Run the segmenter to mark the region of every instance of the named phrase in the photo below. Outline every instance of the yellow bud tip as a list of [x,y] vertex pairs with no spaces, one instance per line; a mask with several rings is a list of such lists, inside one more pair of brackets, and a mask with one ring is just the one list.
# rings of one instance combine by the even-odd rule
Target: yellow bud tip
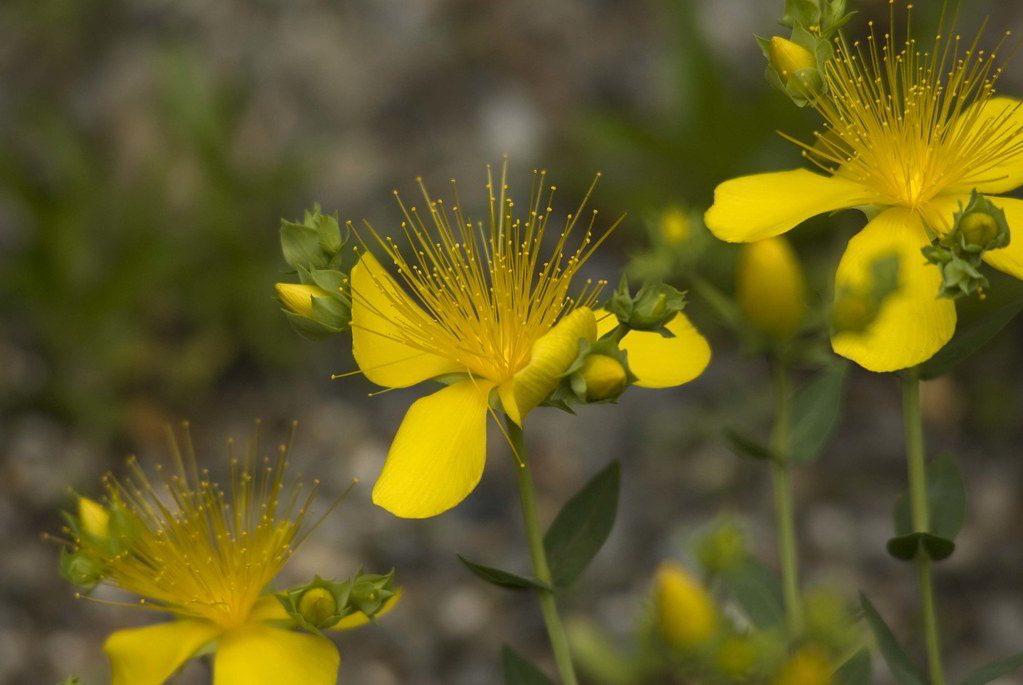
[[712,637],[717,625],[717,614],[715,606],[707,590],[682,567],[675,563],[665,562],[659,567],[655,579],[654,596],[658,627],[662,637],[668,645],[681,651],[687,651],[702,645]]
[[314,285],[287,283],[277,283],[275,287],[280,302],[287,310],[297,315],[309,319],[313,319],[312,302],[313,297],[321,297],[330,295],[325,290]]
[[78,512],[82,530],[89,535],[100,540],[108,538],[110,514],[107,509],[95,501],[85,497],[80,497],[78,501]]
[[960,229],[967,242],[974,245],[985,245],[997,236],[998,230],[998,225],[994,218],[988,214],[983,212],[975,212],[962,218],[960,222]]
[[660,236],[665,243],[676,245],[684,242],[690,233],[690,223],[688,217],[679,209],[675,207],[671,207],[664,210],[661,215],[659,225]]
[[602,354],[592,354],[584,360],[581,370],[581,374],[586,385],[586,401],[593,402],[612,399],[620,395],[624,390],[627,384],[627,377],[625,369],[616,359]]
[[830,685],[834,668],[826,652],[819,648],[811,646],[800,649],[783,664],[777,673],[773,681],[773,685]]
[[775,35],[770,41],[768,50],[770,63],[784,83],[800,69],[816,67],[816,59],[810,51],[790,40]]
[[317,626],[336,614],[338,610],[337,603],[332,593],[324,587],[314,587],[305,591],[301,596],[298,602],[297,608],[302,617],[312,625]]
[[796,333],[806,312],[806,289],[802,268],[794,251],[784,238],[776,237],[742,245],[736,269],[736,298],[740,309],[747,320],[754,328],[776,340],[786,340]]

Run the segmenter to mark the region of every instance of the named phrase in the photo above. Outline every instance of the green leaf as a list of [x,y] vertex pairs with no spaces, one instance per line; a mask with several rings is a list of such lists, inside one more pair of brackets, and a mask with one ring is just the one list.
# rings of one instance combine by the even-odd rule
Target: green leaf
[[1005,659],[982,667],[972,672],[961,681],[960,685],[985,685],[1001,677],[1009,675],[1017,671],[1023,664],[1023,652]]
[[835,673],[835,685],[873,685],[870,652],[868,648],[863,648],[852,655]]
[[599,551],[609,535],[615,521],[620,487],[620,465],[614,461],[589,481],[561,510],[545,535],[543,543],[555,586],[566,586],[578,577]]
[[790,437],[791,451],[790,460],[796,463],[809,462],[818,456],[830,437],[840,415],[847,368],[844,363],[824,370],[808,383],[797,391],[794,397],[792,409],[793,419]]
[[502,588],[515,590],[534,589],[552,591],[551,587],[538,580],[521,576],[502,570],[474,563],[460,555],[456,555],[461,562],[474,574],[485,581]]
[[918,551],[922,551],[924,555],[934,561],[941,561],[951,556],[955,549],[955,544],[952,540],[927,533],[918,532],[892,538],[886,543],[886,549],[891,556],[902,561],[911,561],[916,559]]
[[992,310],[976,322],[957,333],[948,344],[930,359],[919,366],[920,377],[925,380],[932,379],[944,374],[989,342],[1017,315],[1023,310],[1023,299]]
[[909,658],[897,641],[895,637],[878,612],[864,594],[860,593],[860,599],[864,616],[877,642],[882,655],[892,674],[900,685],[926,685],[927,680]]
[[502,668],[506,685],[555,685],[551,679],[507,645],[502,648]]
[[[929,517],[929,532],[938,537],[953,541],[960,531],[966,517],[966,487],[960,470],[953,456],[949,453],[944,453],[927,464],[926,468]],[[897,498],[894,513],[894,521],[896,536],[906,536],[914,532],[911,520],[909,497],[904,493]]]
[[725,437],[733,451],[737,456],[750,458],[762,461],[774,461],[776,458],[775,452],[767,445],[759,440],[735,429],[725,427],[724,432]]
[[785,612],[781,584],[777,574],[770,569],[753,560],[748,560],[736,568],[728,571],[722,576],[724,583],[748,617],[758,628],[767,629],[782,625],[785,620]]

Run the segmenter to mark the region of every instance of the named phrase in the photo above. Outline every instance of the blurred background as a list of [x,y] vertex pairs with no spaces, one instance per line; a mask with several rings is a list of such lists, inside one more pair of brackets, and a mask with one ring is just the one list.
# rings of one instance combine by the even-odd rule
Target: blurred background
[[[149,463],[164,458],[163,426],[191,418],[201,455],[215,464],[229,435],[244,437],[259,416],[269,437],[282,440],[292,417],[300,420],[293,463],[325,480],[324,501],[357,476],[364,482],[315,534],[285,572],[288,580],[397,568],[407,600],[378,626],[339,637],[343,681],[365,685],[497,684],[499,647],[506,641],[541,664],[550,664],[538,609],[469,577],[454,553],[496,566],[526,570],[510,453],[495,430],[481,488],[451,514],[420,522],[402,522],[369,504],[369,491],[401,416],[421,389],[366,397],[373,387],[359,376],[331,382],[329,375],[354,369],[346,337],[311,344],[291,332],[273,297],[273,282],[288,279],[276,236],[280,218],[296,218],[313,203],[386,232],[398,226],[392,188],[413,197],[418,174],[439,193],[457,176],[466,205],[482,209],[484,164],[510,155],[513,188],[527,194],[531,168],[548,168],[564,213],[573,207],[597,170],[604,172],[594,202],[607,219],[629,214],[590,271],[613,281],[631,257],[648,247],[647,220],[669,205],[702,212],[716,184],[730,176],[800,165],[799,153],[777,130],[805,138],[819,121],[767,85],[754,35],[776,34],[782,0],[578,0],[483,3],[470,0],[219,0],[6,0],[0,7],[0,683],[53,683],[74,672],[92,684],[108,682],[101,641],[114,628],[145,623],[145,615],[75,600],[57,574],[57,549],[38,535],[59,529],[58,509],[72,505],[67,488],[97,494],[99,477],[133,452]],[[720,435],[726,423],[762,432],[771,420],[767,364],[745,356],[694,295],[688,310],[715,348],[711,366],[699,380],[673,391],[630,391],[619,404],[584,407],[577,418],[552,410],[536,412],[530,432],[544,519],[613,457],[623,460],[623,501],[610,543],[563,603],[567,616],[589,616],[614,635],[629,635],[639,618],[654,567],[662,558],[687,556],[691,535],[724,511],[741,516],[758,557],[776,563],[767,470],[730,453]],[[956,555],[936,575],[952,673],[1023,648],[1023,548],[1015,542],[1022,519],[1019,446],[1023,440],[1023,321],[1016,321],[993,345],[923,391],[931,454],[952,448],[966,473],[972,503]],[[898,385],[894,378],[856,371],[847,388],[845,415],[823,458],[796,475],[804,581],[867,591],[900,634],[916,644],[914,573],[887,556],[891,507],[904,482]],[[818,300],[824,301],[842,245],[864,220],[848,213],[810,222],[792,234]],[[958,28],[971,37],[989,14],[996,29],[1023,29],[1023,6],[996,0],[962,2]],[[850,35],[862,35],[871,16],[887,24],[888,1],[851,2]],[[925,0],[913,10],[921,37],[932,31],[941,2]],[[1023,95],[1023,58],[1016,56],[1000,84],[1004,94]],[[730,292],[730,250],[723,250],[710,275]],[[179,682],[208,682],[207,667],[195,662]],[[991,299],[1010,291],[1018,285],[994,279]],[[963,320],[985,302],[962,306]]]

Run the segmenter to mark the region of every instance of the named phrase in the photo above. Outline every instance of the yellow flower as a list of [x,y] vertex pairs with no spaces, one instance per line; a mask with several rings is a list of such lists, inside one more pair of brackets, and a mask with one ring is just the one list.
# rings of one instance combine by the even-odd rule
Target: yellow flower
[[831,685],[834,668],[826,652],[818,648],[812,647],[806,647],[800,649],[783,664],[773,679],[773,685]]
[[[898,256],[900,289],[887,299],[876,319],[862,332],[835,333],[832,340],[834,351],[873,371],[891,371],[922,363],[942,347],[954,333],[956,314],[952,300],[935,298],[942,280],[939,269],[925,262],[920,251],[934,236],[949,232],[959,201],[965,205],[973,189],[985,194],[1002,194],[1023,185],[1023,111],[1016,100],[994,96],[994,83],[1000,74],[995,53],[961,45],[959,37],[937,38],[931,51],[922,52],[911,38],[903,45],[889,32],[880,48],[872,30],[866,48],[839,40],[836,58],[821,66],[827,85],[827,95],[810,100],[827,124],[813,145],[800,143],[807,158],[826,173],[822,174],[800,169],[731,179],[718,186],[705,222],[718,239],[746,242],[777,236],[816,214],[871,205],[878,209],[864,229],[850,241],[836,273],[836,292],[863,288],[876,258],[890,252]],[[1023,277],[1023,240],[1013,240],[1010,245],[984,254],[987,263],[1016,277]],[[1005,212],[1010,225],[1023,226],[1023,201],[999,196],[995,201]]]
[[[574,249],[568,243],[582,216],[587,198],[568,219],[550,254],[541,256],[552,212],[551,199],[554,189],[544,190],[545,173],[537,173],[523,219],[514,217],[515,204],[508,195],[505,164],[496,187],[488,170],[486,220],[477,224],[466,215],[456,195],[452,207],[430,197],[420,181],[425,211],[399,203],[406,217],[402,225],[412,255],[407,260],[394,242],[374,234],[405,289],[366,251],[351,272],[353,355],[364,377],[384,387],[407,387],[443,375],[446,387],[413,403],[399,428],[373,492],[373,502],[401,517],[418,518],[434,516],[460,503],[477,485],[484,469],[487,419],[493,401],[517,425],[555,389],[560,377],[578,356],[580,339],[591,342],[618,326],[614,316],[591,309],[604,282],[587,282],[579,295],[569,296],[571,280],[611,230],[594,237],[594,211]],[[699,375],[709,359],[709,347],[681,313],[667,327],[677,331],[675,338],[662,338],[658,333],[629,332],[621,343],[639,385],[658,387],[681,384]]]
[[[338,676],[339,654],[333,643],[322,636],[290,630],[294,623],[275,596],[266,594],[266,589],[293,554],[303,536],[303,520],[316,488],[304,495],[301,483],[285,489],[281,481],[286,467],[286,450],[282,448],[277,461],[246,459],[244,466],[232,459],[229,487],[222,489],[205,470],[199,472],[190,448],[182,454],[175,446],[173,467],[156,488],[135,460],[129,460],[130,474],[122,480],[108,475],[103,482],[110,502],[126,525],[99,525],[112,520],[112,512],[92,500],[80,499],[80,528],[90,533],[72,541],[71,552],[91,560],[102,570],[103,582],[142,598],[134,606],[172,615],[174,620],[137,628],[120,630],[107,637],[104,647],[111,664],[113,685],[158,685],[164,682],[202,647],[214,645],[213,685],[276,685],[283,683],[334,685]],[[365,616],[355,612],[335,627],[346,628],[365,623]],[[98,535],[101,528],[120,539],[110,541]]]
[[806,298],[804,277],[797,256],[785,239],[779,236],[743,245],[736,269],[736,299],[745,318],[758,330],[777,340],[784,340],[793,336],[798,329],[806,310]]
[[696,580],[682,567],[675,563],[665,562],[659,568],[655,577],[655,606],[660,633],[667,643],[674,648],[685,651],[701,646],[711,638],[717,626],[717,614],[715,606],[705,587]]

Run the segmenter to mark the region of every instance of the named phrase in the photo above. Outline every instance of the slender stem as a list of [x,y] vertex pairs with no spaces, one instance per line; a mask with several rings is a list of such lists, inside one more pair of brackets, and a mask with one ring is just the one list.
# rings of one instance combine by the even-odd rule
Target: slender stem
[[[928,532],[930,523],[928,507],[923,428],[920,406],[919,374],[916,368],[907,371],[903,381],[903,403],[911,512],[911,521],[915,532]],[[939,634],[932,579],[931,559],[924,553],[919,551],[916,560],[921,603],[921,611],[926,643],[929,668],[932,685],[945,685],[941,659]]]
[[[512,445],[519,459],[517,474],[520,498],[526,534],[532,559],[533,571],[536,579],[552,587],[552,579],[543,543],[543,538],[538,522],[535,503],[535,496],[531,473],[526,453],[522,431],[514,422],[508,421],[507,426]],[[578,685],[572,661],[568,639],[557,610],[553,590],[537,590],[543,616],[556,665],[563,685]]]
[[773,368],[775,403],[775,420],[773,436],[773,447],[775,458],[771,465],[774,500],[777,521],[779,553],[788,628],[793,635],[799,635],[803,626],[803,611],[799,587],[795,519],[789,466],[790,444],[790,386],[787,367],[784,361],[776,359]]

